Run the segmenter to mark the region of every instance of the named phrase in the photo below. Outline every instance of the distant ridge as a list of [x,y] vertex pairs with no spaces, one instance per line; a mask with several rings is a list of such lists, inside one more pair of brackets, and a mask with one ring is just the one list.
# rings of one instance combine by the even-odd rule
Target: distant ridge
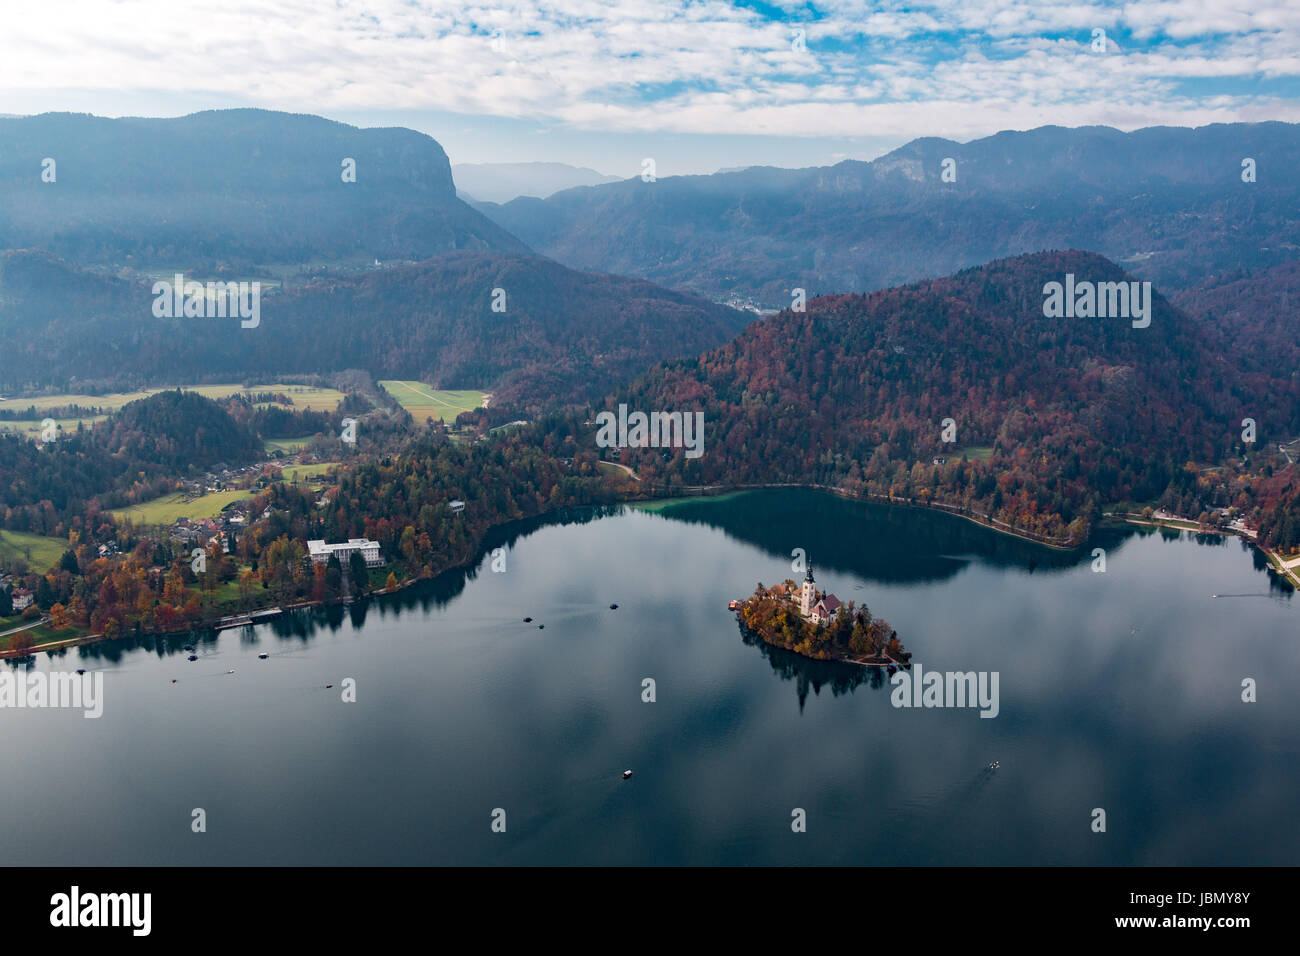
[[[834,166],[789,170],[762,166],[715,175],[666,177],[652,183],[632,180],[555,194],[547,200],[521,199],[481,210],[537,251],[572,266],[638,276],[713,297],[752,296],[763,306],[788,307],[794,287],[814,292],[864,292],[946,274],[998,258],[1053,248],[1094,249],[1169,290],[1195,285],[1206,273],[1268,266],[1300,256],[1300,183],[1292,172],[1300,166],[1300,125],[1272,122],[1187,128],[1155,127],[1128,133],[1106,127],[1044,127],[1024,132],[1003,132],[964,144],[938,138],[920,138],[870,162],[847,160]],[[1242,182],[1243,160],[1255,162],[1256,182]],[[945,160],[952,160],[953,182],[944,181]]]

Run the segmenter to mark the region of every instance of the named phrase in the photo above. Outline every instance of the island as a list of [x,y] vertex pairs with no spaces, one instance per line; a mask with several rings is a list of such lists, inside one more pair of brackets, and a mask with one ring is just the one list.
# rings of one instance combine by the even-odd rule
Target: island
[[768,588],[759,582],[751,598],[731,602],[731,609],[737,611],[742,628],[765,642],[816,660],[839,660],[869,666],[906,668],[912,656],[904,650],[893,628],[883,619],[874,617],[866,606],[858,607],[851,601],[846,605],[833,595],[818,591],[810,564],[801,587],[791,579]]

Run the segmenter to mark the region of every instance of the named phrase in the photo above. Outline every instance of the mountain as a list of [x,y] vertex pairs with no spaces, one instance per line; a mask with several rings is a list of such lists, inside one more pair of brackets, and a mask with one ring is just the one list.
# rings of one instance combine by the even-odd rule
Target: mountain
[[43,384],[70,385],[72,380],[131,387],[149,383],[216,381],[266,373],[318,373],[363,367],[377,378],[417,379],[446,388],[480,388],[494,392],[494,405],[514,403],[533,408],[594,399],[658,361],[697,353],[730,339],[747,321],[741,313],[635,279],[574,271],[537,256],[461,251],[414,264],[346,276],[329,276],[262,295],[257,326],[245,328],[239,318],[157,318],[150,283],[91,273],[41,252],[0,253],[0,335],[11,345],[0,373],[0,392]]
[[[949,273],[994,259],[1053,248],[1085,248],[1101,253],[1168,290],[1194,285],[1210,272],[1267,267],[1300,256],[1300,183],[1289,173],[1300,164],[1300,126],[1283,122],[1182,128],[1156,127],[1128,133],[1105,127],[1045,127],[1025,132],[1005,132],[963,144],[936,138],[918,139],[874,161],[795,170],[759,167],[723,174],[632,180],[479,208],[535,250],[573,267],[618,272],[718,298],[736,295],[777,307],[789,306],[794,287],[813,293],[870,291]],[[1242,182],[1245,158],[1253,159],[1256,182]],[[956,181],[943,182],[944,160],[953,159]]]
[[[1117,265],[1092,253],[1074,251],[1025,255],[897,289],[813,299],[804,313],[789,311],[753,324],[734,340],[697,358],[665,363],[606,400],[604,407],[704,413],[704,454],[692,460],[681,450],[634,449],[623,456],[647,485],[812,482],[867,493],[945,502],[1042,535],[1077,540],[1108,502],[1149,500],[1196,482],[1185,462],[1216,462],[1242,450],[1240,420],[1256,417],[1263,442],[1300,420],[1300,385],[1293,381],[1248,382],[1239,372],[1236,354],[1154,290],[1149,327],[1135,328],[1129,318],[1045,318],[1044,286],[1073,274],[1077,283],[1131,280]],[[955,442],[944,442],[944,419],[953,419]]]
[[[361,129],[317,117],[247,109],[202,112],[170,119],[107,118],[63,113],[0,120],[0,248],[39,248],[75,262],[147,270],[174,267],[241,270],[284,263],[360,263],[397,259],[420,260],[448,251],[467,249],[525,252],[525,245],[456,198],[449,162],[442,148],[431,137],[405,129]],[[53,160],[53,182],[42,181],[45,159]],[[355,162],[355,182],[344,182],[345,162]]]
[[619,177],[602,174],[589,168],[549,162],[527,162],[523,163],[497,163],[457,164],[451,167],[459,195],[469,201],[504,203],[521,196],[545,198],[564,189],[618,182]]

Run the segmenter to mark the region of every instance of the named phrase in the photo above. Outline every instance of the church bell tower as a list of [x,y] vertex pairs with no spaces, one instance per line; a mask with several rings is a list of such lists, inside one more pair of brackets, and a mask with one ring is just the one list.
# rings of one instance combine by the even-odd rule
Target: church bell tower
[[810,562],[808,567],[802,587],[801,598],[801,612],[804,617],[809,616],[815,604],[815,587],[812,567]]

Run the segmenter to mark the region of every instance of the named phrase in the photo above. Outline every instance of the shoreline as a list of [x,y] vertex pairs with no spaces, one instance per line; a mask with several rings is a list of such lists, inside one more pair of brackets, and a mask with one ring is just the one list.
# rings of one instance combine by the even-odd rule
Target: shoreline
[[[857,501],[921,510],[933,510],[967,520],[985,529],[1065,553],[1077,550],[1082,544],[1064,545],[1044,540],[1008,526],[993,524],[990,519],[956,510],[954,506],[941,503],[917,504],[916,500],[869,494],[854,494],[840,487],[797,483],[764,483],[751,485],[689,486],[674,494],[665,493],[627,499],[620,503],[633,508],[642,503],[658,505],[657,510],[673,503],[730,496],[765,489],[804,489],[830,494],[842,500]],[[224,615],[209,624],[183,631],[149,631],[109,638],[102,633],[81,635],[33,646],[22,653],[0,648],[0,660],[14,660],[124,637],[161,638],[200,633],[216,634],[237,628],[217,626],[224,619],[254,615],[279,607],[286,611],[343,604],[390,594],[471,566],[474,556],[468,555],[464,560],[448,566],[427,577],[411,577],[399,583],[396,589],[379,588],[349,601],[302,601],[284,605],[270,604]],[[1300,575],[1284,566],[1281,558],[1239,531],[1211,529],[1203,532],[1159,519],[1148,520],[1112,512],[1105,516],[1127,523],[1152,527],[1168,527],[1194,533],[1213,533],[1244,538],[1263,553],[1273,569],[1300,591]],[[548,511],[542,515],[505,521],[487,528],[484,535],[519,521],[535,520],[553,513]],[[870,665],[844,658],[806,658],[810,660],[828,660],[871,666],[903,666],[896,663],[892,665]],[[783,646],[768,641],[760,634],[760,638],[775,647]]]
[[641,499],[647,502],[654,502],[662,506],[675,501],[688,501],[700,498],[720,497],[751,491],[769,489],[804,489],[824,492],[845,500],[866,502],[890,506],[937,511],[967,520],[986,529],[1061,552],[1067,553],[1078,550],[1084,543],[1059,543],[1055,540],[999,522],[995,519],[960,510],[957,506],[941,502],[921,504],[912,499],[870,493],[854,494],[839,486],[829,486],[813,483],[760,483],[747,485],[687,486],[679,493]]

